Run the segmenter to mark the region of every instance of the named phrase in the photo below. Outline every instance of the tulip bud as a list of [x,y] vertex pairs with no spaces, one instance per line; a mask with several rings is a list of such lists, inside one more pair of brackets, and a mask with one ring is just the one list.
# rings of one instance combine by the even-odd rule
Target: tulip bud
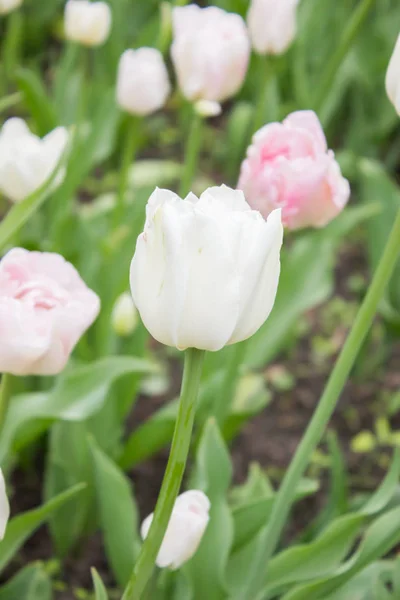
[[[10,118],[4,124],[0,133],[0,191],[12,201],[19,202],[45,183],[57,166],[66,147],[68,139],[68,131],[63,127],[58,127],[48,134],[42,139],[31,133],[24,120],[17,118]],[[59,185],[65,175],[61,172],[56,180],[54,185]]]
[[[209,520],[210,501],[204,493],[198,490],[190,490],[177,497],[166,532],[159,551],[156,561],[157,566],[161,568],[169,567],[171,570],[177,569],[190,559],[195,553],[199,546]],[[142,522],[141,533],[143,540],[147,537],[153,518],[153,513]]]
[[0,15],[5,15],[11,12],[22,5],[23,1],[24,0],[0,0]]
[[6,528],[10,514],[10,509],[8,500],[6,492],[5,480],[1,469],[0,470],[0,541],[4,538]]
[[296,8],[299,0],[251,0],[250,6],[247,16],[247,22],[249,30],[251,42],[255,52],[262,55],[269,54],[281,54],[285,52],[294,39],[296,32]]
[[222,111],[221,105],[217,102],[206,100],[198,100],[194,106],[195,110],[200,116],[205,117],[212,117],[220,115]]
[[104,2],[91,2],[88,0],[68,0],[65,6],[64,25],[66,39],[73,41],[89,47],[102,45],[108,37],[111,28],[112,16],[110,6]]
[[171,49],[171,55],[177,75],[179,85],[186,98],[191,101],[202,100],[210,100],[216,102],[221,102],[233,96],[240,88],[246,75],[250,51],[250,45],[245,24],[243,20],[239,15],[226,12],[216,7],[201,8],[193,4],[185,7],[174,7],[173,12],[173,41]]
[[116,334],[122,337],[129,336],[136,328],[138,321],[138,314],[136,308],[133,303],[132,298],[129,292],[125,292],[119,296],[114,305],[112,313],[112,325]]
[[394,106],[398,114],[400,115],[400,35],[399,35],[392,55],[389,63],[386,75],[386,88],[387,94],[390,100]]
[[281,123],[270,123],[259,130],[254,136],[245,161],[242,163],[238,186],[244,193],[251,207],[259,211],[266,217],[279,206],[282,210],[282,222],[290,229],[297,229],[310,226],[321,227],[325,225],[341,212],[348,201],[350,193],[349,183],[343,176],[331,150],[328,150],[325,136],[317,116],[313,111],[299,111],[291,114]]
[[131,266],[130,281],[134,302],[147,329],[160,342],[180,349],[195,348],[216,351],[229,344],[241,341],[253,335],[266,320],[274,303],[279,278],[282,229],[280,210],[274,211],[266,222],[258,212],[250,209],[242,192],[223,186],[209,188],[198,198],[191,192],[183,202],[174,192],[157,188],[148,201],[144,231],[139,237]]
[[167,70],[161,53],[157,49],[144,47],[137,50],[126,50],[121,56],[118,69],[117,86],[117,101],[121,108],[131,114],[144,116],[154,112],[164,106],[171,89]]

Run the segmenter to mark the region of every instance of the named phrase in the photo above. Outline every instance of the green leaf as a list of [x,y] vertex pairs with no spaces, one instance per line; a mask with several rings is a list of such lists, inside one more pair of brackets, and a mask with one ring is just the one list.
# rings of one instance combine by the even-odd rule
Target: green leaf
[[106,589],[96,569],[92,567],[91,572],[92,578],[94,586],[95,598],[95,600],[108,600],[108,594]]
[[94,465],[96,497],[100,512],[100,520],[105,542],[106,552],[116,578],[121,587],[125,586],[128,581],[141,546],[138,530],[138,514],[137,509],[129,481],[115,464],[105,454],[98,446],[93,438],[89,438],[89,444]]
[[229,454],[215,420],[211,418],[206,424],[197,450],[195,476],[193,486],[203,490],[211,501],[210,518],[205,534],[195,555],[185,566],[185,570],[194,591],[194,600],[222,600],[225,596],[225,573],[233,537],[233,523],[229,507],[226,500],[227,491],[232,477],[232,467]]
[[330,576],[294,589],[283,597],[283,600],[321,600],[326,598],[328,594],[338,590],[352,578],[360,572],[372,562],[382,557],[400,542],[400,507],[387,512],[375,520],[366,531],[363,539],[358,549],[351,558],[338,568],[335,573]]
[[58,378],[54,387],[49,392],[43,393],[24,394],[13,397],[0,441],[0,462],[6,457],[12,444],[23,427],[25,432],[25,437],[19,436],[17,447],[21,447],[31,440],[26,428],[39,420],[39,432],[48,427],[53,420],[74,421],[82,421],[93,415],[101,409],[104,404],[112,384],[118,378],[127,373],[143,373],[152,372],[154,367],[151,362],[133,357],[115,356],[103,358],[89,364],[68,369]]
[[392,597],[384,587],[382,579],[389,580],[393,569],[390,565],[383,561],[372,564],[362,571],[348,582],[345,586],[329,595],[325,600],[395,600],[396,596]]
[[65,491],[38,508],[29,511],[13,518],[9,523],[7,527],[5,536],[0,545],[0,571],[2,571],[13,557],[29,536],[53,514],[73,498],[75,498],[85,488],[85,484],[79,484]]
[[12,237],[40,207],[53,191],[53,185],[59,173],[64,166],[69,153],[71,142],[70,142],[60,159],[55,169],[46,181],[35,191],[20,202],[13,205],[0,223],[0,250],[4,250]]
[[0,588],[0,600],[52,600],[53,596],[52,591],[52,582],[40,563],[27,566],[17,573],[13,578]]
[[26,105],[32,116],[40,136],[44,135],[49,131],[53,129],[59,124],[57,120],[55,108],[48,95],[43,83],[43,78],[39,77],[34,71],[24,68],[18,68],[16,75],[16,80],[18,87],[23,94]]

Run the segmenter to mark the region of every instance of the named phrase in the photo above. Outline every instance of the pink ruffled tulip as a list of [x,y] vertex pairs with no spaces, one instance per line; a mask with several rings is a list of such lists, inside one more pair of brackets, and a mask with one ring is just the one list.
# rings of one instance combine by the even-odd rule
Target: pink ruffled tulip
[[177,75],[179,85],[186,98],[191,101],[206,100],[217,102],[221,102],[233,96],[240,88],[246,75],[250,52],[250,42],[244,21],[239,15],[227,12],[216,7],[201,8],[196,5],[192,4],[184,7],[177,7],[173,9],[173,32],[174,36],[171,52],[172,59]]
[[52,375],[61,371],[65,366],[72,350],[79,339],[96,318],[100,308],[100,301],[97,295],[85,285],[75,268],[60,255],[53,253],[30,252],[21,248],[14,248],[0,261],[0,371],[20,375],[34,374],[39,375]]
[[258,210],[266,217],[276,208],[282,208],[282,222],[290,229],[324,226],[340,213],[348,201],[350,193],[349,183],[342,175],[338,164],[334,157],[333,151],[328,150],[325,136],[317,116],[313,111],[299,111],[291,114],[281,123],[271,123],[260,129],[254,136],[246,158],[242,164],[238,186],[244,193],[247,201],[252,208]]

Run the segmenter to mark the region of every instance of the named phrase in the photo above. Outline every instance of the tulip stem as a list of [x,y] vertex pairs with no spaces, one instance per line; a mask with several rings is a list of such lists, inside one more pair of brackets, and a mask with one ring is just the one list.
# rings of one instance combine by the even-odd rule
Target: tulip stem
[[13,376],[8,373],[3,373],[1,378],[0,389],[0,433],[2,432],[7,415],[11,397],[12,391]]
[[274,70],[271,56],[261,56],[259,59],[258,96],[256,101],[253,125],[253,132],[257,131],[266,124],[266,116],[267,112],[266,108],[268,103],[268,96]]
[[193,109],[191,120],[190,129],[185,150],[185,159],[183,173],[179,190],[179,194],[183,199],[190,192],[197,165],[201,142],[202,122],[202,117]]
[[317,88],[316,98],[314,107],[316,112],[321,111],[329,94],[338,71],[342,63],[346,57],[351,47],[375,0],[361,0],[353,12],[344,31],[341,39],[332,57],[324,71],[324,75]]
[[392,274],[400,252],[400,210],[399,210],[383,254],[363,302],[358,312],[356,319],[332,371],[322,396],[307,429],[287,470],[275,499],[272,511],[267,526],[263,531],[260,538],[259,551],[253,564],[254,570],[249,576],[250,583],[249,598],[257,598],[257,593],[261,592],[262,584],[266,577],[265,568],[276,547],[288,517],[296,489],[314,450],[321,439],[360,350],[369,330],[386,286]]
[[140,600],[153,570],[157,556],[169,522],[176,498],[179,492],[189,450],[194,420],[196,405],[204,356],[204,350],[188,349],[185,354],[184,370],[181,391],[180,403],[169,458],[150,529],[144,543],[122,600]]
[[22,10],[15,10],[8,16],[7,23],[7,29],[2,48],[2,53],[4,64],[4,73],[6,85],[6,91],[8,85],[14,76],[18,62],[20,50],[22,33],[23,21]]
[[125,138],[122,152],[117,194],[116,203],[114,213],[114,227],[116,227],[120,224],[124,214],[124,209],[126,196],[126,192],[128,187],[129,175],[130,168],[134,160],[137,147],[138,137],[138,124],[139,120],[136,116],[129,115],[125,133]]

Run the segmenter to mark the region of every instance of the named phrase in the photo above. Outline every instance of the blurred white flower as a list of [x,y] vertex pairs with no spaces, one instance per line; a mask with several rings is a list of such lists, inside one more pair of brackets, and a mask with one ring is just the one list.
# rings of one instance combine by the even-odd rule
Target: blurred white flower
[[250,44],[245,24],[243,20],[239,15],[227,12],[216,7],[201,8],[193,4],[185,7],[177,7],[173,9],[173,42],[171,48],[171,55],[177,75],[179,85],[186,98],[192,101],[201,100],[209,100],[217,102],[221,102],[233,96],[240,88],[246,75],[250,51]]
[[399,35],[392,55],[389,63],[386,75],[386,88],[387,94],[390,100],[394,106],[398,114],[400,115],[400,35]]
[[144,116],[154,112],[161,108],[165,103],[171,90],[168,74],[162,55],[157,49],[144,47],[137,50],[126,50],[121,56],[118,69],[117,86],[117,101],[121,108],[132,114]]
[[114,305],[111,319],[113,328],[117,335],[124,337],[130,335],[136,327],[138,322],[138,313],[131,296],[130,292],[123,292],[117,299]]
[[5,533],[10,514],[10,509],[8,500],[6,492],[5,480],[1,469],[0,470],[0,541],[4,538]]
[[[12,201],[19,202],[46,182],[56,167],[66,147],[68,136],[67,128],[57,127],[42,139],[31,133],[25,121],[19,118],[11,118],[5,122],[0,132],[0,191]],[[60,184],[64,174],[61,171],[55,185]]]
[[[199,546],[209,520],[210,501],[204,493],[198,490],[190,490],[177,497],[169,523],[155,563],[161,568],[169,567],[171,569],[177,569],[191,558],[195,553]],[[153,513],[143,521],[141,529],[142,538],[145,539],[150,528],[153,517]]]
[[254,334],[267,319],[274,303],[280,272],[280,252],[283,232],[280,209],[273,211],[266,222],[259,212],[251,209],[241,191],[222,186],[209,188],[199,198],[190,193],[184,201],[171,191],[156,189],[148,201],[144,232],[139,236],[131,266],[130,282],[134,302],[147,329],[160,342],[180,349],[195,348],[216,351],[227,345],[244,340]]
[[9,13],[11,12],[22,5],[23,1],[24,0],[0,0],[0,15],[4,15]]
[[68,0],[65,6],[64,25],[65,34],[66,38],[72,41],[80,43],[86,46],[98,46],[104,43],[108,37],[110,32],[112,20],[112,15],[110,6],[106,3],[101,1],[91,2],[88,0]]
[[284,53],[292,42],[296,34],[296,8],[299,0],[251,0],[250,7],[247,16],[247,22],[253,48],[257,53],[262,55],[269,54],[280,54]]

